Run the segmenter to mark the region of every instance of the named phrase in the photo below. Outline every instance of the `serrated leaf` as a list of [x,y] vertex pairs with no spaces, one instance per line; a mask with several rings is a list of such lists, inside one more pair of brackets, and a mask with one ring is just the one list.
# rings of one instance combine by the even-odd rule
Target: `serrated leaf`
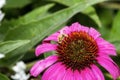
[[112,28],[110,33],[110,37],[109,40],[113,41],[120,40],[120,10],[115,17],[113,23]]
[[[37,21],[26,24],[21,25],[16,27],[16,28],[10,30],[7,34],[5,38],[5,40],[17,40],[22,39],[22,40],[26,39],[31,41],[31,43],[26,45],[26,46],[20,48],[12,52],[12,54],[16,54],[19,55],[19,56],[16,57],[16,55],[12,56],[8,57],[10,58],[5,58],[4,60],[4,64],[8,65],[9,64],[9,65],[13,63],[14,63],[14,59],[13,62],[10,62],[9,60],[14,58],[14,56],[17,60],[19,58],[25,54],[21,54],[22,55],[20,56],[21,55],[19,54],[16,53],[20,52],[18,53],[23,53],[30,49],[43,39],[44,37],[54,32],[60,28],[62,27],[58,27],[61,25],[71,18],[71,17],[77,13],[82,11],[86,9],[88,7],[92,5],[103,1],[104,0],[92,0],[92,2],[90,1],[91,2],[87,1],[89,2],[84,1],[81,3],[79,3],[68,8],[62,10],[50,15],[50,16],[40,19],[42,20],[37,20]],[[6,63],[7,62],[8,62],[10,63]]]
[[0,80],[10,80],[7,76],[1,73],[0,74]]

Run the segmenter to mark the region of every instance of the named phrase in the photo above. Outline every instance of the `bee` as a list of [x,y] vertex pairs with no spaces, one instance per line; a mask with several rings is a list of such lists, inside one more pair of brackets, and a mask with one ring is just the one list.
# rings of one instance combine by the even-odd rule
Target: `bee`
[[59,35],[58,38],[58,43],[61,43],[64,38],[67,37],[68,37],[68,35],[63,33]]

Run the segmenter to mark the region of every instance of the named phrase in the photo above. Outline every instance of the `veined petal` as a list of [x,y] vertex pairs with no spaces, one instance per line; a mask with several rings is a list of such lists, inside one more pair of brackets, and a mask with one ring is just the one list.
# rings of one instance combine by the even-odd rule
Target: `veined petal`
[[[56,63],[47,69],[44,73],[42,77],[42,80],[56,80],[54,79],[50,79],[51,75],[54,75],[54,71],[58,70],[58,68],[60,64],[59,62],[57,63]],[[59,75],[62,75],[60,74],[56,73]]]
[[83,78],[79,71],[77,70],[75,70],[73,74],[74,78],[74,80],[83,80]]
[[70,68],[68,69],[67,69],[65,74],[62,80],[74,80],[74,77],[73,72]]
[[115,57],[116,53],[116,50],[114,46],[115,45],[113,45],[110,43],[106,41],[102,38],[98,38],[96,39],[99,49],[100,56],[101,54],[105,55],[103,54],[114,55]]
[[97,58],[99,64],[105,68],[112,76],[115,80],[117,79],[120,74],[120,70],[114,61],[108,56],[101,56]]
[[82,80],[87,80],[86,73],[86,69],[84,69],[80,71],[81,79]]
[[57,42],[58,41],[58,37],[60,33],[58,32],[57,32],[53,34],[43,40],[43,43],[52,41],[52,40]]
[[38,46],[37,47],[35,51],[36,56],[38,56],[43,53],[46,52],[54,50],[56,50],[57,46],[58,45],[47,43],[43,44]]
[[104,76],[100,69],[96,66],[94,65],[91,66],[93,72],[95,76],[93,76],[97,79],[95,80],[105,80]]
[[60,62],[59,62],[55,64],[58,64],[58,66],[54,72],[52,73],[51,74],[51,75],[48,80],[62,80],[63,76],[64,76],[66,71],[66,67]]
[[[84,71],[85,73],[86,80],[97,80],[95,77],[95,76],[91,69],[87,68],[83,69],[86,71]],[[99,79],[98,78],[98,80],[99,80]]]
[[57,61],[58,58],[57,55],[54,55],[50,56],[43,60],[38,61],[31,69],[30,72],[32,76],[36,77],[45,69]]
[[89,35],[90,35],[95,39],[96,39],[101,35],[98,31],[91,27],[89,30]]
[[70,27],[70,30],[71,32],[78,31],[81,29],[81,25],[77,22],[73,23]]

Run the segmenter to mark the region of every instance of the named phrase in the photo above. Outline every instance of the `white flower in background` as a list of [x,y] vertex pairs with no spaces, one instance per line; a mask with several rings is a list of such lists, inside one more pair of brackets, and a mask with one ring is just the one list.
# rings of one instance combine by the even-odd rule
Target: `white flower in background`
[[0,0],[0,8],[1,8],[5,5],[6,1],[7,0]]
[[28,80],[28,79],[30,76],[30,74],[26,74],[25,72],[26,66],[23,61],[18,62],[13,68],[12,67],[13,71],[17,74],[11,76],[12,79],[15,80]]
[[5,57],[5,55],[1,53],[0,54],[0,59]]
[[1,8],[5,5],[6,1],[7,0],[0,0],[0,23],[4,16],[4,13],[2,13]]

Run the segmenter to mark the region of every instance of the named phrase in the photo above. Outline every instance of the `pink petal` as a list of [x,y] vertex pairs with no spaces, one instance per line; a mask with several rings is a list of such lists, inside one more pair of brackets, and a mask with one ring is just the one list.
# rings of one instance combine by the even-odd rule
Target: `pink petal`
[[66,26],[62,28],[59,32],[61,34],[69,34],[70,32],[70,30],[68,26]]
[[62,63],[58,62],[60,63],[55,63],[59,65],[58,66],[54,72],[52,74],[51,72],[52,75],[47,79],[49,80],[53,80],[51,79],[56,80],[62,80],[63,77],[66,71],[66,68]]
[[83,78],[78,70],[75,70],[73,74],[74,78],[74,80],[83,80]]
[[57,46],[58,45],[47,43],[37,46],[36,50],[35,51],[36,56],[40,56],[38,55],[45,53],[43,52],[53,51],[51,50],[56,50]]
[[[97,80],[92,70],[91,69],[86,67],[86,68],[80,71],[80,78],[78,75],[78,79],[77,78],[73,80],[76,80]],[[78,74],[79,74],[79,73],[78,72]],[[77,74],[76,75],[77,77]]]
[[[85,78],[86,76],[85,80],[97,80],[94,74],[91,69],[87,68],[84,69],[85,71],[84,70],[85,74]],[[99,79],[98,78],[98,80],[99,80]]]
[[57,32],[53,34],[43,40],[44,43],[52,40],[57,42],[58,40],[58,35],[61,33]]
[[70,27],[70,30],[71,32],[78,31],[81,29],[81,25],[77,22],[73,23]]
[[[42,76],[42,80],[59,80],[59,79],[54,79],[54,78],[52,79],[52,77],[50,77],[55,75],[62,75],[62,74],[59,74],[63,72],[58,72],[60,66],[61,67],[60,65],[62,64],[58,62],[58,63],[56,63],[50,67],[46,70],[45,73],[43,74],[43,76]],[[58,72],[58,73],[57,72]],[[61,76],[62,77],[62,76]]]
[[88,33],[89,29],[88,27],[82,26],[81,25],[80,31],[82,31]]
[[67,69],[65,74],[62,80],[73,80],[74,78],[73,79],[74,75],[73,77],[73,72],[70,68],[68,69]]
[[116,54],[116,50],[114,46],[115,45],[113,45],[110,43],[106,41],[102,38],[97,38],[99,39],[96,39],[99,49],[99,54],[102,55],[106,54],[109,55],[114,55],[114,56],[118,54]]
[[110,57],[106,56],[101,56],[96,59],[98,59],[98,63],[106,69],[113,77],[115,80],[120,74],[120,70],[116,64]]
[[86,68],[80,71],[80,72],[76,70],[75,72],[74,70],[74,80],[96,80],[95,77],[94,73],[92,72],[93,71],[88,68]]
[[45,69],[57,61],[58,57],[55,55],[51,55],[53,56],[50,56],[43,60],[38,61],[35,65],[31,68],[30,73],[32,76],[36,77]]
[[100,69],[96,66],[94,65],[91,66],[93,72],[95,76],[93,76],[97,79],[95,80],[105,80],[104,76]]
[[95,39],[96,39],[100,36],[102,35],[98,32],[98,31],[91,27],[89,30],[89,35],[90,35]]

